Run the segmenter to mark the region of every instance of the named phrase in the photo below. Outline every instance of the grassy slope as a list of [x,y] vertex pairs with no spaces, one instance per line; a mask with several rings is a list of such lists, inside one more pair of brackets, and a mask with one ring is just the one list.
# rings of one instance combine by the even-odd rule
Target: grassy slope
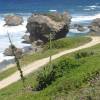
[[[52,55],[64,50],[72,48],[77,47],[90,41],[91,39],[87,37],[67,37],[69,38],[65,38],[52,42],[53,46],[53,50],[52,51],[48,50],[48,45],[50,44],[48,44],[45,46],[44,47],[45,50],[39,53],[31,54],[33,55],[28,55],[28,54],[23,57],[20,62],[21,62],[21,66],[25,66],[30,63],[36,60],[47,57],[51,54],[52,54]],[[17,70],[15,66],[14,68],[11,68],[5,71],[0,73],[0,80],[1,80],[6,77],[10,75],[16,71]]]
[[[52,99],[57,100],[73,100],[72,97],[68,96],[70,94],[68,93],[76,90],[87,84],[87,81],[86,80],[91,76],[95,75],[95,72],[98,71],[100,72],[100,59],[99,61],[100,55],[100,44],[98,45],[97,45],[93,47],[86,49],[80,51],[90,51],[88,52],[93,51],[94,53],[94,55],[87,57],[83,58],[80,60],[78,61],[82,63],[80,67],[76,68],[70,72],[69,73],[65,72],[67,73],[62,77],[58,79],[45,89],[43,91],[39,92],[35,92],[23,91],[21,86],[22,86],[20,81],[11,85],[6,88],[2,90],[0,90],[0,100],[9,100],[7,99],[14,100],[54,100]],[[33,87],[36,81],[35,80],[35,74],[30,74],[32,75],[27,76],[27,84],[31,83]],[[74,54],[70,54],[69,57],[73,58],[74,56]],[[58,61],[64,57],[60,57],[60,58],[56,60],[56,62],[60,62]],[[67,56],[63,56],[66,57],[67,59]],[[66,98],[69,97],[68,99]]]

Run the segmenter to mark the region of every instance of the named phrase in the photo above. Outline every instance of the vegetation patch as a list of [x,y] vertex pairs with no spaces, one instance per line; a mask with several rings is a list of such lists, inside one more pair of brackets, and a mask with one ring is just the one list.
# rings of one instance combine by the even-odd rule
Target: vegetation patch
[[[50,65],[46,65],[43,69],[40,69],[39,73],[37,72],[26,77],[26,84],[33,86],[33,88],[37,88],[35,87],[40,85],[38,84],[43,84],[44,81],[46,85],[46,87],[41,88],[41,91],[30,91],[32,92],[27,91],[22,92],[22,89],[20,81],[9,86],[2,90],[0,90],[0,99],[3,100],[8,100],[8,98],[11,100],[35,100],[63,100],[65,99],[70,100],[74,100],[73,97],[73,95],[69,96],[70,94],[84,86],[88,84],[88,80],[89,80],[94,77],[99,73],[100,73],[100,59],[99,61],[100,55],[100,44],[99,44],[95,46],[90,48],[79,51],[80,52],[94,52],[94,54],[92,55],[86,56],[79,59],[77,59],[75,58],[75,54],[78,53],[78,52],[70,54],[71,55],[67,56],[66,55],[52,62],[52,66],[52,67],[48,66]],[[53,69],[49,70],[51,68],[53,68],[54,65],[55,66],[57,67],[54,67],[57,70],[53,71],[55,72],[53,75],[54,75],[53,79],[52,76],[51,78],[52,74],[51,74],[52,70]],[[49,84],[48,85],[48,80],[51,83]],[[16,98],[12,98],[15,96],[16,96]],[[38,80],[37,77],[40,77]],[[46,78],[48,77],[49,79]],[[41,80],[43,81],[40,81]]]
[[80,66],[79,62],[74,59],[63,58],[59,60],[55,63],[50,66],[51,65],[45,66],[41,71],[40,69],[38,76],[37,74],[37,79],[38,83],[36,87],[36,90],[39,90],[37,91],[42,90],[51,84],[52,84],[52,82],[57,80],[59,78],[63,76],[64,76],[64,74],[69,72],[73,69]]
[[[89,41],[91,41],[91,38],[86,37],[82,37],[80,36],[78,37],[74,37],[64,38],[52,41],[52,49],[56,49],[67,48],[67,49],[74,48],[74,47],[82,45],[84,43],[82,42],[83,40],[85,44],[86,43]],[[48,43],[44,46],[44,50],[48,50],[49,48],[49,43]]]
[[75,54],[75,58],[78,59],[91,56],[94,55],[94,52],[78,52]]
[[[29,64],[30,63],[34,62],[36,60],[41,59],[47,57],[51,55],[53,55],[59,52],[69,49],[77,47],[86,43],[92,40],[91,39],[90,37],[68,37],[66,38],[61,39],[53,41],[52,42],[52,50],[49,50],[49,43],[48,43],[44,46],[44,50],[40,52],[31,54],[27,54],[23,56],[20,60],[20,63],[22,67],[23,67]],[[11,68],[3,72],[0,72],[0,80],[1,80],[6,77],[10,75],[16,71],[16,70],[15,66],[14,68]],[[6,74],[3,74],[4,73]]]

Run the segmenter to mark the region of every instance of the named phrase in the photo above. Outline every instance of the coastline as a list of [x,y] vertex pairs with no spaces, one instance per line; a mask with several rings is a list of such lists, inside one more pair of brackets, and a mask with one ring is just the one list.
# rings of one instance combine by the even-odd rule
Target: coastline
[[[28,44],[22,43],[23,39],[22,38],[26,33],[25,34],[26,30],[27,18],[32,14],[28,14],[28,16],[25,12],[25,15],[23,12],[22,16],[24,20],[24,23],[22,25],[9,27],[5,26],[7,27],[3,27],[4,22],[3,18],[7,15],[4,14],[4,17],[2,14],[1,21],[0,19],[1,25],[0,23],[1,30],[0,34],[1,38],[0,40],[1,44],[0,42],[1,47],[0,48],[2,52],[8,45],[9,45],[7,39],[6,35],[7,29],[11,34],[13,43],[18,47],[23,49],[24,48],[30,46],[30,44]],[[87,24],[86,21],[88,21],[88,24],[94,19],[98,17],[100,17],[100,16],[99,12],[98,14],[94,14],[93,16],[86,15],[82,16],[76,15],[72,16],[72,23],[76,23],[77,25],[77,23],[85,25],[84,24],[84,23]],[[0,72],[12,67],[13,63],[14,62],[6,63],[10,61],[11,60],[9,60],[5,57],[3,61],[1,62],[0,63],[1,68],[0,66]],[[77,30],[72,28],[72,29],[69,30],[68,36],[70,37],[70,36],[87,35],[88,29],[86,29],[86,32],[82,32],[78,31]],[[0,58],[1,59],[2,59],[2,55]]]
[[0,69],[0,73],[9,69],[10,68],[16,67],[15,66],[15,64],[10,64],[4,67],[5,68]]
[[11,60],[5,60],[1,62],[0,63],[0,72],[2,72],[6,70],[15,66],[15,64],[14,59],[9,59]]

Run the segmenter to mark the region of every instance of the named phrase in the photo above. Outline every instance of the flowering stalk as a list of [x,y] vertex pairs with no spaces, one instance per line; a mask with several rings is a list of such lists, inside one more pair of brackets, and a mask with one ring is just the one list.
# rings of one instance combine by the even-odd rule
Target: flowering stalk
[[18,59],[15,52],[15,47],[12,42],[10,37],[9,33],[7,33],[8,37],[10,43],[13,56],[14,56],[15,62],[17,66],[18,71],[20,72],[20,76],[23,84],[23,87],[25,87],[25,79],[23,75],[23,71],[22,70]]

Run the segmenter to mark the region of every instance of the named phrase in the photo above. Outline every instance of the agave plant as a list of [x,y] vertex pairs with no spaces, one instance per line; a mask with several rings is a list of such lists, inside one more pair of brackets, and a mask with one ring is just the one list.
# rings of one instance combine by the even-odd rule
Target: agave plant
[[14,57],[17,68],[20,74],[21,79],[23,84],[23,87],[25,87],[25,79],[23,75],[23,72],[20,65],[19,60],[15,52],[15,47],[12,42],[10,37],[9,33],[7,33],[10,44],[11,45],[12,53]]

